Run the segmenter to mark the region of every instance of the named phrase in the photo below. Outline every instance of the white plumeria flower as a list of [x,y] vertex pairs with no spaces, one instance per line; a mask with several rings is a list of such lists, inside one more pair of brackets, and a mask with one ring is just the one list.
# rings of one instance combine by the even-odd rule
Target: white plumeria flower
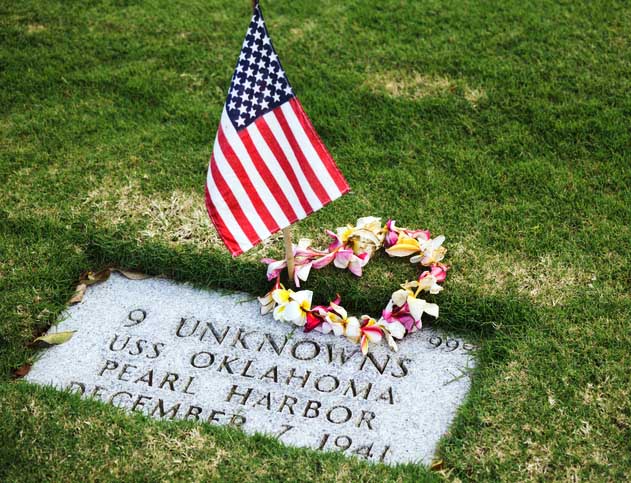
[[421,318],[424,312],[436,318],[439,316],[439,308],[437,304],[429,303],[423,299],[418,299],[411,290],[401,289],[392,294],[392,298],[391,300],[394,305],[401,307],[407,302],[409,312],[415,322],[414,326],[407,330],[421,329],[422,325]]
[[330,305],[333,310],[326,314],[325,321],[331,331],[337,336],[344,336],[351,338],[359,337],[359,320],[355,317],[348,317],[347,311],[342,307],[336,304],[332,303]]
[[289,301],[282,307],[284,307],[280,314],[280,319],[298,326],[303,326],[306,324],[307,314],[311,308],[311,303],[313,292],[308,290],[305,290],[297,292],[291,292]]
[[370,216],[366,217],[357,218],[356,227],[362,229],[366,229],[373,232],[376,236],[382,229],[381,218],[377,217]]
[[290,302],[293,291],[289,289],[279,288],[272,291],[271,295],[273,300],[277,305],[274,311],[273,315],[274,319],[280,321],[285,320],[284,315],[286,305]]
[[373,252],[381,246],[385,234],[382,227],[380,218],[370,216],[358,219],[355,226],[349,225],[337,228],[337,237],[344,246],[350,247],[355,255],[366,253],[368,257],[372,256]]
[[418,281],[407,282],[401,285],[404,289],[416,289],[416,295],[421,291],[426,291],[432,294],[437,294],[441,292],[443,288],[438,282],[435,276],[428,271],[425,271],[421,276]]
[[395,338],[401,340],[405,335],[406,331],[405,327],[401,323],[397,321],[389,322],[382,318],[381,317],[377,323],[382,329],[382,331],[390,348],[396,352],[398,350],[398,346],[394,340]]
[[438,284],[436,277],[428,272],[425,272],[429,274],[419,279],[418,284],[418,289],[422,291],[427,291],[431,294],[437,294],[444,290],[442,286]]
[[288,289],[280,288],[272,291],[272,299],[277,304],[273,315],[275,320],[289,322],[301,326],[305,326],[307,313],[310,309],[313,292],[307,290],[296,292]]
[[441,235],[433,239],[426,240],[419,239],[420,245],[421,253],[410,258],[411,263],[420,263],[425,266],[429,266],[440,262],[444,257],[447,249],[441,245],[445,241],[445,237]]
[[417,321],[417,327],[419,328],[421,318],[423,313],[427,313],[427,314],[437,318],[439,314],[439,308],[437,304],[429,303],[422,299],[418,299],[412,296],[409,296],[407,301],[411,316]]

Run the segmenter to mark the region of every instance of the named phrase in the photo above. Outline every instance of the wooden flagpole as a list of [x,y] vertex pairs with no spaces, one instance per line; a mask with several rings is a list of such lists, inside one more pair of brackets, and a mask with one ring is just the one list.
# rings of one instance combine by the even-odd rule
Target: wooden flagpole
[[292,227],[288,226],[282,229],[284,241],[285,254],[286,256],[289,279],[290,284],[292,284],[294,279],[295,264],[294,259],[292,241],[291,232],[291,228]]

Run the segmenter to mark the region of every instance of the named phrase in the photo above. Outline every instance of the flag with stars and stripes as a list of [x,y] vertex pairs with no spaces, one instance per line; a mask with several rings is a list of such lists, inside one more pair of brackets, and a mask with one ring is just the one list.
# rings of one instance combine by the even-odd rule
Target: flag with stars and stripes
[[208,172],[206,186],[206,204],[208,212],[222,239],[233,256],[239,255],[276,232],[305,217],[349,191],[349,186],[318,135],[295,95],[274,49],[257,0],[232,80],[217,132]]

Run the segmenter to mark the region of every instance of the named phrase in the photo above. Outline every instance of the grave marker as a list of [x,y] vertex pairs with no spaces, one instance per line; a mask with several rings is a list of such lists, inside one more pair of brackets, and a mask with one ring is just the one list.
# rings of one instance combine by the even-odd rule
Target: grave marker
[[248,433],[265,432],[288,444],[326,450],[338,450],[373,461],[430,463],[439,438],[444,434],[470,386],[469,369],[474,365],[473,346],[455,338],[447,338],[434,330],[424,329],[399,342],[399,352],[392,352],[386,345],[371,347],[371,353],[364,358],[358,346],[338,337],[316,333],[304,333],[293,326],[274,321],[271,316],[260,316],[258,301],[249,295],[204,291],[163,279],[129,280],[115,273],[105,282],[89,288],[82,303],[71,307],[54,331],[77,330],[70,342],[47,349],[33,366],[26,379],[39,384],[48,384],[158,418],[193,420],[238,426]]

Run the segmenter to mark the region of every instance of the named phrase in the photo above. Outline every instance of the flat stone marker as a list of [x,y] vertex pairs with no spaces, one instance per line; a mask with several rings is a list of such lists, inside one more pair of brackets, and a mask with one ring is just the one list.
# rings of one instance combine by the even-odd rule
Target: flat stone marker
[[201,290],[163,279],[129,280],[115,273],[105,282],[89,287],[82,303],[69,308],[53,331],[77,331],[69,342],[44,350],[26,378],[33,383],[52,385],[159,418],[178,418],[239,426],[248,433],[260,432],[275,436],[283,443],[328,451],[337,450],[378,463],[431,462],[439,438],[445,433],[470,386],[469,369],[474,365],[473,346],[425,328],[402,341],[396,354],[384,344],[372,347],[369,356],[364,357],[357,346],[342,338],[318,333],[303,333],[300,329],[259,314],[259,304],[252,296]]

